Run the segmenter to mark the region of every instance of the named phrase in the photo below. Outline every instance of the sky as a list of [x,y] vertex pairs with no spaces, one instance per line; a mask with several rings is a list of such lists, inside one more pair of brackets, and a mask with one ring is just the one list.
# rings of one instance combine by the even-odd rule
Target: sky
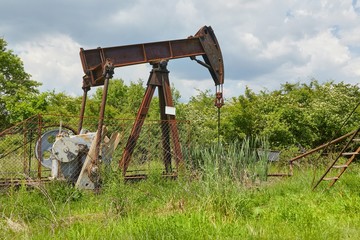
[[[309,83],[313,78],[322,83],[328,81],[343,82],[358,85],[360,77],[360,0],[213,0],[105,0],[34,0],[30,1],[16,0],[0,0],[0,36],[6,40],[9,48],[22,59],[26,72],[32,75],[32,79],[42,83],[40,90],[62,92],[74,96],[82,96],[82,80],[83,72],[79,55],[80,48],[89,49],[187,38],[195,33],[204,25],[212,27],[218,40],[223,56],[225,71],[224,94],[225,99],[242,95],[247,86],[255,92],[277,90],[283,83]],[[214,83],[208,71],[197,63],[187,58],[172,60],[168,65],[170,82],[180,91],[182,101],[187,101],[199,91],[211,90],[214,94]],[[128,67],[116,68],[114,78],[122,78],[127,84],[141,79],[146,83],[151,67],[148,63]]]

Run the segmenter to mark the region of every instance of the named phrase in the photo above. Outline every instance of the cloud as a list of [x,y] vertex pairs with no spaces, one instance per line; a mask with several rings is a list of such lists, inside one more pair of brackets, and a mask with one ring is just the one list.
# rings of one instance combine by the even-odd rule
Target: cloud
[[[314,77],[321,82],[332,79],[352,83],[358,83],[360,64],[360,49],[359,4],[358,0],[348,1],[336,1],[324,0],[318,1],[228,0],[223,3],[213,0],[148,1],[144,0],[124,1],[110,0],[106,2],[102,1],[71,0],[57,1],[37,0],[24,4],[21,0],[3,1],[0,11],[0,32],[10,46],[23,60],[27,71],[33,75],[33,79],[44,83],[43,89],[53,89],[73,94],[81,94],[81,78],[83,74],[78,53],[80,47],[87,49],[91,48],[115,46],[185,38],[196,33],[198,29],[204,25],[212,25],[223,53],[225,69],[225,93],[231,96],[242,94],[246,85],[256,91],[266,88],[270,90],[278,88],[281,83],[300,81],[305,82]],[[213,89],[214,85],[207,70],[189,59],[179,59],[169,62],[170,80],[179,90],[185,101],[196,92],[195,88],[204,88]],[[123,78],[126,82],[135,81],[140,78],[146,82],[151,68],[148,64],[115,69],[115,77]]]
[[14,46],[19,57],[23,60],[25,69],[29,73],[31,74],[34,80],[40,80],[43,84],[40,89],[43,91],[55,90],[59,92],[63,91],[71,95],[81,95],[82,79],[83,74],[79,55],[80,45],[68,36],[60,34],[52,34],[50,35],[42,35],[23,43],[19,43]]
[[298,46],[304,56],[309,56],[311,60],[310,59],[310,63],[314,68],[321,68],[325,65],[336,66],[340,66],[344,64],[350,60],[350,55],[347,47],[341,44],[341,43],[328,29],[327,31],[321,32],[315,36],[309,38],[305,38],[298,42]]

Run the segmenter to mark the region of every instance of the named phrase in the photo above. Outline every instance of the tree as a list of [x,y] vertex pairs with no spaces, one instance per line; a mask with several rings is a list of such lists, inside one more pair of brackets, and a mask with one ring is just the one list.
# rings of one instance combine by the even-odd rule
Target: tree
[[34,97],[36,97],[39,92],[37,88],[41,85],[40,83],[32,80],[30,80],[30,74],[26,73],[24,69],[23,63],[20,58],[13,53],[13,51],[7,49],[7,43],[4,39],[0,38],[0,114],[0,130],[3,130],[11,124],[18,121],[25,119],[35,113],[34,104]]
[[185,119],[190,121],[191,129],[191,139],[192,143],[203,144],[207,144],[211,143],[216,142],[218,138],[217,121],[217,109],[214,104],[215,95],[208,90],[202,91],[198,90],[198,95],[191,97],[189,102],[181,108]]
[[[122,79],[114,79],[110,81],[107,96],[105,111],[105,118],[135,118],[139,107],[140,107],[141,103],[145,90],[143,86],[143,81],[139,79],[136,83],[131,81],[129,86],[125,84]],[[103,88],[99,86],[93,96],[88,99],[87,108],[87,112],[86,112],[88,116],[97,116],[99,113],[100,106],[102,99],[103,92]]]
[[[332,81],[320,85],[315,81],[312,87],[314,90],[314,98],[310,105],[309,109],[313,109],[313,111],[308,113],[314,124],[314,131],[318,133],[318,134],[314,140],[314,144],[318,145],[328,141],[336,135],[338,137],[359,127],[360,122],[359,107],[357,109],[357,113],[350,115],[351,113],[358,104],[360,100],[360,89],[358,85],[346,84],[342,82],[336,84]],[[348,120],[345,124],[345,121],[348,117]]]
[[44,103],[37,107],[38,112],[44,113],[45,114],[68,115],[68,116],[73,115],[71,116],[77,115],[79,114],[81,105],[81,97],[74,97],[70,96],[63,92],[56,93],[55,91],[48,91],[50,92],[45,92],[40,94],[37,98],[39,103],[45,102]]
[[143,85],[143,82],[140,78],[136,83],[131,81],[130,84],[130,86],[128,88],[127,97],[127,101],[125,101],[125,106],[126,112],[130,114],[130,117],[135,118],[137,114],[139,108],[142,102],[143,96],[144,98],[145,89]]
[[225,140],[229,142],[232,141],[242,140],[246,138],[258,134],[259,124],[261,124],[262,116],[258,107],[262,106],[258,103],[261,97],[257,95],[246,86],[245,94],[238,97],[232,98],[230,102],[223,107],[223,117],[224,121],[223,126],[223,133]]
[[281,148],[295,145],[299,145],[310,148],[315,147],[328,141],[335,137],[340,136],[358,127],[360,122],[359,109],[357,109],[357,114],[353,114],[345,125],[341,128],[345,120],[360,100],[360,90],[358,86],[349,84],[328,82],[321,85],[314,78],[309,84],[291,83],[286,83],[282,85],[280,89],[272,92],[263,91],[258,94],[254,94],[250,89],[246,89],[245,95],[234,98],[227,105],[224,109],[228,112],[224,122],[224,137],[226,141],[231,141],[253,136],[263,136],[268,138],[272,148]]

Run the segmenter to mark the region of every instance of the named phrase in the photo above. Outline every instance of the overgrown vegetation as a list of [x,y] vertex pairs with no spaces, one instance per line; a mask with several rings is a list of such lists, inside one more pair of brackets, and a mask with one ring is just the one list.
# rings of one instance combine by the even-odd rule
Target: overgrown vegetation
[[306,171],[285,179],[270,179],[265,183],[255,183],[245,186],[236,179],[222,178],[213,175],[213,167],[208,164],[209,169],[201,172],[202,176],[198,179],[193,176],[182,177],[176,180],[167,180],[155,175],[150,175],[148,180],[135,183],[125,183],[116,176],[103,187],[102,192],[98,194],[77,190],[61,182],[29,188],[11,189],[0,196],[0,217],[0,239],[148,239],[360,239],[360,191],[358,184],[360,173],[360,166],[354,163],[335,188],[328,191],[310,191],[311,171]]
[[204,147],[203,145],[193,145],[190,149],[190,162],[186,164],[192,169],[189,170],[196,173],[200,172],[202,176],[202,180],[207,181],[206,177],[212,180],[217,180],[220,182],[226,180],[242,183],[246,182],[253,183],[257,180],[266,180],[267,176],[267,169],[269,150],[267,141],[264,139],[253,138],[255,139],[246,139],[241,142],[235,142],[225,146],[217,144],[213,144],[208,147]]

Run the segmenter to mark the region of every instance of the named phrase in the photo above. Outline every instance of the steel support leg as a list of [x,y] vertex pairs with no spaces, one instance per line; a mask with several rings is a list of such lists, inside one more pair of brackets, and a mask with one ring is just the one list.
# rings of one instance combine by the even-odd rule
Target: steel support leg
[[173,107],[171,92],[168,76],[169,71],[166,68],[166,62],[162,62],[154,64],[148,80],[146,91],[139,109],[137,115],[135,122],[132,129],[121,160],[119,164],[125,177],[126,172],[142,128],[144,122],[149,109],[152,98],[156,87],[158,87],[159,95],[159,100],[161,115],[162,142],[163,148],[165,169],[166,173],[170,173],[172,171],[171,162],[171,153],[170,134],[171,132],[176,158],[176,162],[177,168],[182,160],[182,156],[176,122],[174,115],[169,115],[165,113],[165,106]]

